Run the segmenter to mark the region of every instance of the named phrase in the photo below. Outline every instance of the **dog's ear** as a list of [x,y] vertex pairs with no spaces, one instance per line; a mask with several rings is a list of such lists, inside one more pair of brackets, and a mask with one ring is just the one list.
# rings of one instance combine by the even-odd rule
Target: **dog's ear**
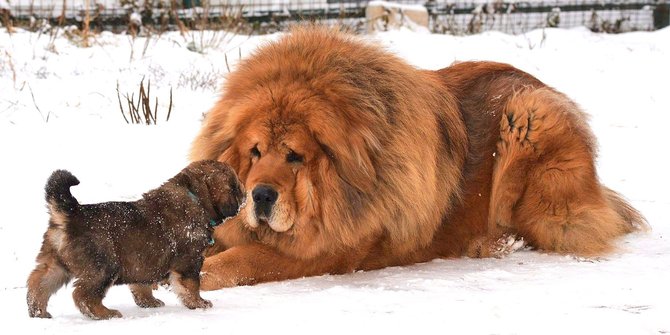
[[191,147],[190,156],[191,161],[211,159],[218,159],[231,145],[238,130],[234,126],[237,119],[236,115],[241,113],[230,106],[228,100],[222,99],[208,112],[199,133],[194,140]]
[[359,191],[368,194],[372,192],[377,178],[377,174],[369,152],[369,144],[360,136],[352,135],[348,137],[348,142],[344,143],[340,140],[327,132],[325,132],[316,138],[320,146],[337,171],[338,176],[350,186]]
[[376,172],[372,162],[368,154],[365,150],[362,150],[353,143],[352,147],[347,150],[339,150],[334,155],[333,161],[340,176],[342,178],[350,185],[366,194],[372,192],[376,178]]
[[209,186],[205,181],[207,179],[206,172],[199,167],[195,167],[193,163],[190,166],[182,170],[175,178],[179,184],[187,188],[189,192],[193,193],[202,204],[203,206],[210,214],[215,212],[214,205],[212,201],[212,195]]
[[242,108],[232,106],[231,99],[221,99],[207,115],[200,132],[194,140],[191,148],[190,157],[191,161],[206,160],[215,160],[229,164],[239,176],[241,180],[245,179],[250,167],[249,162],[244,162],[240,153],[234,143],[235,138],[244,124],[248,123],[249,114]]
[[241,156],[235,146],[230,146],[216,159],[220,162],[226,163],[231,166],[236,173],[241,173],[242,167],[241,160]]

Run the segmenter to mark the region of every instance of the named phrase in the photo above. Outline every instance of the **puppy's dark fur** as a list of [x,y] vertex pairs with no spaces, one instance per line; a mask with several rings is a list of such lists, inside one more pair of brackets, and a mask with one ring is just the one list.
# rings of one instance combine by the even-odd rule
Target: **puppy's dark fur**
[[203,260],[202,254],[211,238],[212,226],[222,222],[225,218],[236,214],[244,198],[244,193],[235,172],[227,165],[214,161],[200,161],[191,164],[162,186],[145,194],[142,199],[134,202],[111,202],[81,206],[69,191],[70,187],[80,183],[69,171],[56,170],[49,179],[45,188],[50,220],[41,249],[37,257],[37,265],[28,278],[27,302],[30,317],[51,318],[46,309],[50,296],[75,277],[73,298],[81,313],[93,319],[106,319],[122,316],[119,312],[105,307],[101,302],[109,287],[118,284],[128,284],[138,307],[158,307],[164,304],[152,295],[151,284],[167,278],[184,305],[190,309],[212,307],[211,303],[199,295],[199,275]]

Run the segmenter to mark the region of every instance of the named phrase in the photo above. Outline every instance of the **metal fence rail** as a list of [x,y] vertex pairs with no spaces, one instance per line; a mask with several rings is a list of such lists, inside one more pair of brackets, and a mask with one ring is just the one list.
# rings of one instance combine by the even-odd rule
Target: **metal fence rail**
[[[544,1],[506,2],[498,1],[475,5],[471,3],[451,3],[429,2],[427,6],[431,17],[432,30],[447,33],[477,33],[482,31],[493,30],[511,33],[521,33],[534,29],[550,27],[570,28],[584,25],[594,31],[619,32],[637,30],[652,30],[661,28],[668,25],[667,11],[668,13],[667,1],[655,1],[650,1]],[[665,12],[665,21],[662,17]]]
[[[35,28],[46,23],[62,25],[81,25],[87,11],[90,16],[90,24],[93,29],[118,31],[136,27],[152,27],[159,30],[177,29],[180,25],[210,29],[224,29],[228,27],[244,25],[249,31],[263,31],[269,29],[281,29],[284,24],[303,20],[336,22],[362,29],[366,21],[365,11],[370,1],[352,0],[113,0],[0,0],[8,2],[8,6],[0,6],[0,21],[5,25],[10,24]],[[424,5],[430,17],[428,29],[434,32],[457,34],[469,34],[492,30],[510,33],[522,33],[533,29],[549,27],[569,28],[579,26],[585,26],[595,31],[614,32],[657,29],[670,25],[670,19],[668,14],[669,0],[576,0],[530,1],[473,0],[467,1],[439,0],[402,0],[389,2],[403,4]]]

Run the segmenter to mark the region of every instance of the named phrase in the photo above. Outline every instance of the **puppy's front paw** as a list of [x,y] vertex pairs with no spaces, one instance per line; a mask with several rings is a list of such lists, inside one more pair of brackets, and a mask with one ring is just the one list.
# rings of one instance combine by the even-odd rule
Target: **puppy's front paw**
[[87,316],[94,320],[106,320],[114,318],[122,318],[122,314],[117,310],[104,308],[95,312],[91,311],[90,313],[85,313]]
[[210,301],[205,299],[199,298],[186,302],[185,300],[184,304],[187,308],[192,309],[200,308],[205,309],[210,308],[214,305]]
[[135,301],[138,306],[144,308],[152,308],[163,307],[164,303],[160,300],[154,297],[152,292],[154,285],[135,284],[131,284],[129,287]]
[[145,308],[156,308],[165,306],[164,301],[163,303],[160,299],[154,298],[147,298],[149,299],[136,300],[136,304],[140,307]]

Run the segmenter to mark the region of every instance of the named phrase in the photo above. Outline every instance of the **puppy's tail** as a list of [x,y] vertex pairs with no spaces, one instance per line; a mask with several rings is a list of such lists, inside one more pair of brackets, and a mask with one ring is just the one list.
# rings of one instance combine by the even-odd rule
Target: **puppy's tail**
[[70,191],[70,187],[77,185],[80,183],[78,179],[68,171],[64,170],[55,170],[48,180],[45,189],[45,197],[52,216],[59,215],[66,215],[71,214],[75,211],[79,204]]

